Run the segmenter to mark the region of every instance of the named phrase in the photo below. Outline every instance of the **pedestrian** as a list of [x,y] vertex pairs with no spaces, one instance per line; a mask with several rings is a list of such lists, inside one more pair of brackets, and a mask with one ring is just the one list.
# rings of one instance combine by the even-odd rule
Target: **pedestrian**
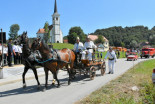
[[2,57],[2,45],[0,43],[0,67],[2,67],[2,60],[3,62]]
[[19,55],[18,59],[19,58],[18,60],[19,64],[23,64],[22,57],[22,46],[18,45],[17,44]]
[[17,44],[17,42],[15,41],[13,46],[13,50],[14,60],[14,64],[17,65],[18,63],[19,56],[19,52]]
[[117,58],[115,52],[115,50],[114,52],[110,46],[109,50],[106,55],[104,59],[107,59],[108,56],[108,61],[109,73],[107,74],[114,74],[115,61],[116,63],[117,59]]
[[7,45],[5,44],[3,49],[4,59],[4,65],[6,66],[7,65],[7,61],[8,51]]
[[118,49],[117,56],[118,54],[118,60],[120,57],[120,51]]
[[11,46],[12,41],[13,40],[9,39],[8,46],[8,66],[11,67],[12,65],[12,57],[13,53],[12,44]]

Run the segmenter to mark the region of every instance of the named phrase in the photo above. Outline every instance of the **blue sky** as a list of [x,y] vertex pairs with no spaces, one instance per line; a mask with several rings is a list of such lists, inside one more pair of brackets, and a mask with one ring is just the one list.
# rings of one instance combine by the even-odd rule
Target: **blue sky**
[[[86,34],[91,33],[98,29],[106,28],[114,26],[120,26],[124,27],[127,26],[131,26],[142,25],[147,26],[151,29],[155,24],[155,0],[57,0],[58,13],[60,14],[60,21],[61,29],[63,33],[64,36],[68,35],[69,29],[74,26],[80,26]],[[18,24],[20,25],[20,29],[19,33],[20,35],[23,31],[27,31],[29,37],[36,37],[36,32],[37,32],[39,28],[43,28],[45,22],[48,21],[50,25],[51,23],[52,25],[52,19],[51,15],[53,14],[54,10],[54,1],[56,0],[0,0],[0,28],[4,28],[3,29],[7,34],[7,39],[11,24]]]

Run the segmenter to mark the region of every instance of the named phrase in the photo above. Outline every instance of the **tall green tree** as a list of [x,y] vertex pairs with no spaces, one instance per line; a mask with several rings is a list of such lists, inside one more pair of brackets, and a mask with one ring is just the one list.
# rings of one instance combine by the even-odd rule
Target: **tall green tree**
[[136,48],[138,44],[137,41],[133,40],[132,40],[130,44],[130,48]]
[[155,45],[155,35],[151,35],[149,39],[150,41],[148,42],[152,45]]
[[95,40],[95,44],[102,43],[103,44],[105,42],[102,35],[98,35],[98,39]]
[[44,37],[43,38],[46,43],[48,43],[48,42],[50,38],[50,31],[48,27],[49,27],[49,23],[47,21],[44,25],[45,33],[44,32]]
[[[81,27],[77,27],[78,26],[70,28],[68,36],[67,37],[68,37],[68,42],[74,44],[76,41],[74,41],[76,39],[76,37],[79,37],[81,42],[85,42],[86,35],[84,33],[83,30],[81,29]],[[75,36],[77,36],[75,37]],[[73,39],[74,38],[74,40]]]
[[20,26],[18,24],[14,24],[10,26],[9,36],[11,37],[8,37],[14,40],[18,37],[18,31],[20,30]]

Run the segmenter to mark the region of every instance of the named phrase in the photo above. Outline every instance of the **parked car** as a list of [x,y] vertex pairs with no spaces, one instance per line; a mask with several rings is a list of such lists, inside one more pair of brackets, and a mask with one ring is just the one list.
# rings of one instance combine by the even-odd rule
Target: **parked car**
[[143,48],[141,54],[141,59],[143,57],[147,58],[151,57],[154,58],[155,54],[155,48]]
[[128,48],[125,54],[127,58],[128,54],[129,56],[130,51]]
[[153,69],[152,77],[152,81],[155,85],[155,69]]
[[133,52],[130,52],[128,56],[127,57],[127,61],[132,60],[130,61],[134,61],[138,59],[138,57],[137,53]]

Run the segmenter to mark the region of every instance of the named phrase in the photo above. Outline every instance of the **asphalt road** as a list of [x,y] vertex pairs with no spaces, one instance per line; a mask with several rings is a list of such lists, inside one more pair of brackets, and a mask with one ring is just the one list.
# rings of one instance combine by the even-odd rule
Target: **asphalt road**
[[[129,69],[134,67],[132,66],[142,61],[147,60],[145,59],[139,59],[136,61],[135,62],[131,61],[126,61],[126,59],[118,59],[118,60],[115,66],[115,73],[113,74],[107,74],[108,72],[108,67],[104,76],[100,76],[100,71],[97,71],[97,75],[94,80],[90,80],[90,78],[88,77],[81,76],[77,76],[75,80],[68,86],[67,84],[68,79],[68,75],[66,71],[60,71],[58,75],[59,80],[60,79],[61,86],[62,87],[58,88],[55,86],[49,85],[48,89],[44,92],[42,90],[38,91],[36,85],[37,83],[35,79],[26,80],[27,84],[27,88],[25,89],[22,88],[22,81],[18,81],[18,82],[0,86],[0,104],[72,104],[77,101],[83,98],[104,85],[114,79],[121,75]],[[39,81],[40,81],[42,85],[41,89],[43,89],[44,88],[45,78],[44,76],[40,77],[39,76]],[[49,84],[53,83],[52,82],[53,76],[51,75],[49,75]]]

